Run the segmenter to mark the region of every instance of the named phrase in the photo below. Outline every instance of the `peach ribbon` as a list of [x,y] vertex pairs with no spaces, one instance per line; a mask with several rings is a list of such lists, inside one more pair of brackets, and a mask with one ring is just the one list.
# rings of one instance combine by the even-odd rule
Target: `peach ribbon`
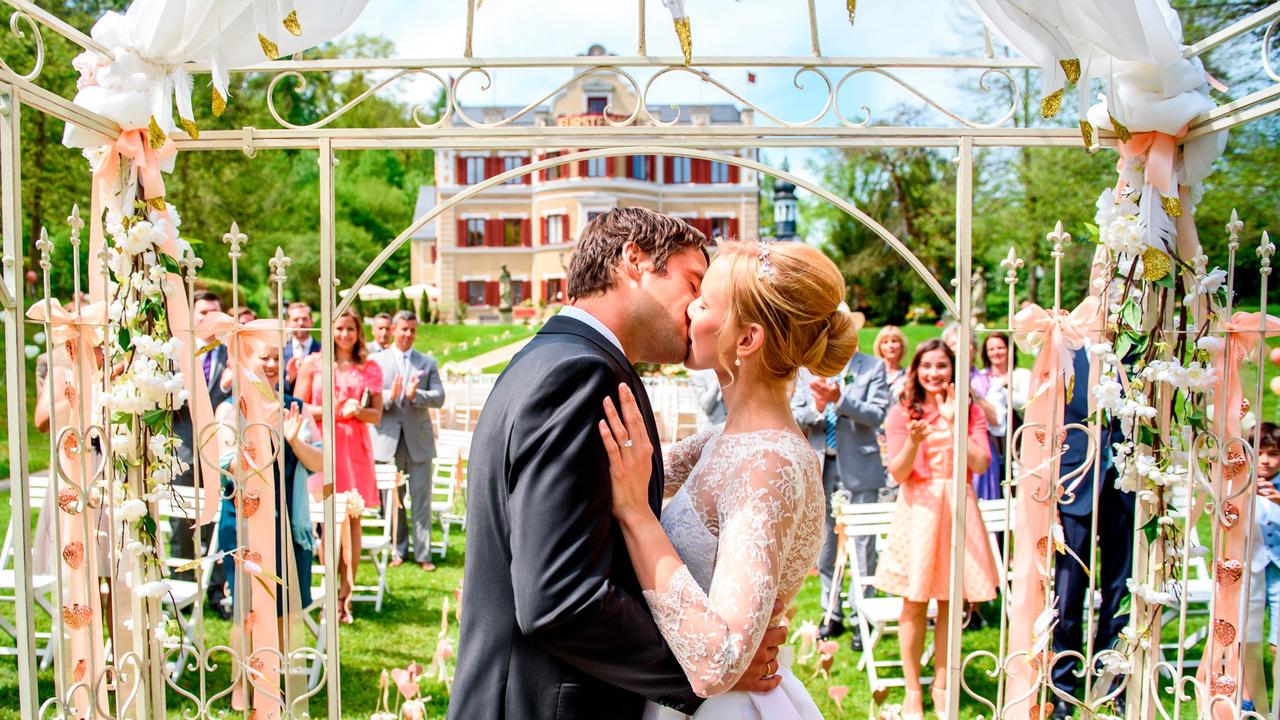
[[[255,372],[256,359],[265,349],[278,345],[284,328],[278,320],[265,319],[242,323],[225,313],[214,312],[206,315],[195,329],[198,336],[215,338],[228,348],[228,366],[232,369],[239,392],[239,413],[246,423],[243,448],[228,470],[236,476],[238,485],[236,505],[247,529],[247,546],[236,553],[244,578],[249,580],[249,612],[240,612],[241,631],[248,634],[252,644],[248,664],[256,676],[252,675],[254,716],[272,720],[279,717],[282,709],[278,695],[270,690],[279,688],[279,636],[276,594],[288,589],[277,585],[274,578],[278,577],[274,455],[269,427],[279,421],[279,400],[271,386]],[[244,709],[243,686],[237,682],[233,696],[233,708]],[[262,570],[251,572],[246,561],[249,557]]]
[[1123,170],[1125,160],[1136,158],[1145,158],[1144,176],[1146,181],[1166,196],[1170,195],[1173,184],[1174,168],[1178,145],[1176,141],[1186,134],[1187,129],[1184,125],[1176,134],[1170,134],[1153,131],[1133,133],[1129,141],[1118,144],[1118,150],[1121,157],[1117,164],[1117,171]]
[[[1056,505],[1059,465],[1057,439],[1062,428],[1066,388],[1075,386],[1073,354],[1094,337],[1101,328],[1099,315],[1103,305],[1097,297],[1089,296],[1072,312],[1061,311],[1057,314],[1033,304],[1016,313],[1012,327],[1019,346],[1036,345],[1040,347],[1033,367],[1025,423],[1029,430],[1021,435],[1019,462],[1015,465],[1017,483],[1012,578],[1009,603],[1011,656],[1023,652],[1009,665],[1007,698],[1022,698],[1012,703],[1011,718],[1028,713],[1031,689],[1039,676],[1030,663],[1034,644],[1033,629],[1036,619],[1045,609],[1046,589],[1051,583],[1046,545],[1037,540],[1048,537],[1047,546],[1053,547],[1051,527],[1056,523]],[[1035,427],[1043,428],[1043,434],[1029,429]],[[1087,392],[1086,388],[1075,387],[1074,391]]]
[[[1241,364],[1257,346],[1263,336],[1280,335],[1280,319],[1259,313],[1236,312],[1223,327],[1226,337],[1225,348],[1216,361],[1219,382],[1215,422],[1222,447],[1230,458],[1231,439],[1241,436],[1244,405],[1239,369]],[[1235,640],[1229,643],[1221,643],[1216,632],[1210,633],[1206,653],[1211,681],[1220,673],[1235,675],[1227,670],[1238,666],[1240,655],[1240,598],[1244,582],[1240,573],[1226,573],[1237,578],[1227,582],[1217,581],[1214,586],[1213,621],[1210,627],[1216,628],[1225,622],[1235,630]],[[1220,563],[1238,563],[1245,571],[1247,524],[1238,521],[1225,529],[1222,555],[1215,563],[1215,580],[1221,573]],[[1241,490],[1240,485],[1249,479],[1247,464],[1241,463],[1236,473],[1220,462],[1215,473],[1216,496],[1224,499]],[[1214,705],[1216,717],[1226,710],[1225,704],[1219,703]],[[1252,495],[1250,491],[1241,502],[1249,502]],[[1239,514],[1241,520],[1249,515]]]
[[[98,707],[106,707],[106,685],[97,681],[107,654],[103,640],[101,598],[98,590],[98,541],[96,537],[98,509],[89,505],[91,475],[84,476],[82,461],[91,469],[94,463],[82,418],[92,425],[90,415],[101,374],[97,364],[97,351],[105,337],[106,305],[98,302],[70,312],[54,298],[34,304],[27,312],[28,319],[50,325],[49,388],[53,388],[50,432],[60,434],[59,428],[75,428],[77,434],[67,434],[58,445],[58,474],[68,481],[56,498],[46,498],[46,508],[57,508],[62,546],[59,550],[59,571],[66,576],[64,616],[71,651],[63,660],[78,718],[92,717],[96,694]],[[72,628],[82,620],[87,607],[88,623]],[[80,383],[86,392],[76,391]]]

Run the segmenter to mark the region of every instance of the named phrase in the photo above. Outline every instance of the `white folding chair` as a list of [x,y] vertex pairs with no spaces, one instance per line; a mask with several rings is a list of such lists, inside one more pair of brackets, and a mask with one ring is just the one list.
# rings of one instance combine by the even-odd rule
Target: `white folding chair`
[[[178,652],[177,658],[167,668],[172,681],[176,682],[182,674],[189,656],[198,650],[194,640],[195,610],[206,594],[212,569],[213,557],[218,551],[217,534],[215,530],[208,547],[202,548],[202,563],[195,570],[195,580],[182,580],[171,577],[164,578],[171,588],[169,594],[162,598],[162,602],[173,614],[183,632],[177,637],[170,637],[165,644],[166,658],[175,648]],[[196,500],[198,488],[187,486],[173,486],[158,502],[159,515],[157,524],[162,547],[170,547],[171,520],[180,520],[189,524],[191,533],[200,532],[196,522]],[[193,558],[166,557],[164,563],[170,574],[177,568],[191,564]],[[234,571],[232,563],[227,563],[228,571]]]
[[[17,577],[14,562],[14,520],[12,516],[0,552],[0,602],[16,603]],[[53,607],[52,599],[58,580],[53,574],[35,573],[31,579],[35,604],[52,618],[56,617]],[[32,511],[42,512],[48,488],[48,477],[44,475],[31,475],[29,479],[29,494]],[[38,648],[41,670],[51,666],[54,656],[54,645],[51,632],[38,631],[34,634],[38,644],[43,642],[43,646]],[[0,646],[0,656],[14,656],[18,654],[17,642],[18,630],[6,617],[0,615],[0,629],[12,638],[13,646],[6,643]],[[54,568],[61,567],[55,563]],[[55,517],[48,521],[56,521]]]
[[[897,635],[903,604],[902,598],[895,596],[864,597],[866,589],[871,586],[873,578],[864,574],[856,554],[851,551],[848,555],[849,592],[847,597],[849,605],[858,618],[858,628],[863,644],[863,651],[856,668],[866,670],[872,690],[884,687],[905,685],[902,677],[882,677],[880,673],[885,670],[902,668],[901,660],[887,660],[876,657],[877,646],[886,635]],[[847,504],[843,506],[837,519],[837,531],[844,533],[846,546],[852,549],[855,537],[874,537],[879,547],[889,532],[896,502]],[[931,643],[925,650],[921,666],[926,668],[933,651]],[[936,603],[930,602],[926,616],[931,620],[936,619],[937,610]],[[930,682],[931,678],[922,678],[922,682]]]
[[444,558],[447,553],[451,525],[465,525],[465,507],[460,513],[457,503],[460,480],[458,461],[444,457],[437,457],[432,460],[431,495],[430,511],[433,517],[439,518],[442,529],[442,539],[438,542],[432,541],[431,546],[432,552]]
[[[311,581],[312,595],[311,603],[304,610],[302,618],[305,626],[314,638],[313,646],[317,654],[310,661],[308,672],[308,689],[314,689],[319,683],[324,663],[322,658],[327,648],[326,631],[327,625],[333,618],[326,603],[326,568],[324,564],[324,554],[319,546],[313,557]],[[346,495],[342,493],[334,493],[334,515],[336,524],[340,526],[346,514]],[[309,505],[309,514],[314,525],[319,526],[323,525],[324,511],[323,502],[312,500]],[[326,536],[326,542],[331,540],[338,543],[335,556],[341,557],[343,533],[336,531]],[[335,583],[339,582],[335,575]]]
[[380,612],[388,588],[387,571],[394,552],[396,526],[398,522],[398,515],[393,504],[399,502],[399,493],[395,491],[405,480],[393,463],[380,463],[375,466],[375,472],[378,492],[389,498],[389,506],[381,512],[373,508],[367,508],[361,517],[362,538],[361,545],[362,554],[372,561],[377,573],[378,580],[376,585],[354,585],[351,602],[374,602],[376,611]]

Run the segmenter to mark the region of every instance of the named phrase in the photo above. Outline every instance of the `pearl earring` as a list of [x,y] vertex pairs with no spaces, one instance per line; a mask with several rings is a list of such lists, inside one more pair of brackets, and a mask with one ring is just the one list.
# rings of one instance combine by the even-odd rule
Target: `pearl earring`
[[740,368],[741,364],[741,359],[742,358],[738,357],[735,360],[735,366]]

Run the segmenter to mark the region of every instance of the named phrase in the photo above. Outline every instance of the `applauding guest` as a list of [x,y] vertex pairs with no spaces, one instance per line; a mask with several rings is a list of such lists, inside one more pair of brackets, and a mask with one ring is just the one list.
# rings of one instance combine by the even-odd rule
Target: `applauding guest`
[[[426,571],[435,570],[431,560],[431,465],[436,453],[434,436],[429,409],[443,406],[445,393],[434,358],[413,348],[418,322],[412,311],[404,310],[396,314],[391,335],[395,344],[371,357],[382,369],[384,408],[380,423],[375,427],[374,454],[378,462],[394,462],[408,482],[408,491],[413,504],[413,545],[415,561]],[[405,489],[403,485],[398,490],[399,499],[385,510],[396,514],[395,558],[392,565],[401,564],[410,552],[403,498]]]
[[[335,472],[333,479],[335,492],[357,491],[365,507],[374,508],[379,506],[369,425],[379,423],[382,416],[382,370],[378,364],[368,359],[359,315],[348,309],[335,319],[333,331],[334,353],[333,380],[336,409],[334,426]],[[340,557],[339,567],[340,579],[338,619],[349,625],[353,620],[350,601],[362,543],[359,519],[354,517],[344,527],[343,545],[349,550],[350,561]],[[305,357],[298,370],[296,395],[307,404],[307,409],[318,422],[322,420],[323,384],[321,374],[321,354],[313,353]],[[308,318],[311,311],[304,306]],[[291,323],[294,316],[291,308]]]
[[388,313],[382,312],[375,315],[371,323],[372,340],[369,344],[369,353],[378,353],[392,346],[392,316]]
[[[300,366],[303,360],[309,355],[320,352],[320,343],[312,337],[311,332],[314,323],[311,308],[304,302],[290,303],[287,309],[287,324],[290,330],[290,337],[283,350],[283,360],[285,367],[285,393],[294,393]],[[305,397],[299,393],[299,397]]]

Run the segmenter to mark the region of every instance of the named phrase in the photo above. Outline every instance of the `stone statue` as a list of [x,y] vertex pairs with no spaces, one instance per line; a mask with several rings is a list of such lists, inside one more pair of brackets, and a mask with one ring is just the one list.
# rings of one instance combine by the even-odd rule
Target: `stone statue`
[[984,269],[981,265],[977,265],[973,268],[971,280],[971,303],[973,316],[978,319],[985,319],[987,310],[987,283]]
[[512,277],[507,266],[503,264],[499,278],[499,293],[500,297],[499,306],[499,311],[511,311],[514,297],[513,294]]

